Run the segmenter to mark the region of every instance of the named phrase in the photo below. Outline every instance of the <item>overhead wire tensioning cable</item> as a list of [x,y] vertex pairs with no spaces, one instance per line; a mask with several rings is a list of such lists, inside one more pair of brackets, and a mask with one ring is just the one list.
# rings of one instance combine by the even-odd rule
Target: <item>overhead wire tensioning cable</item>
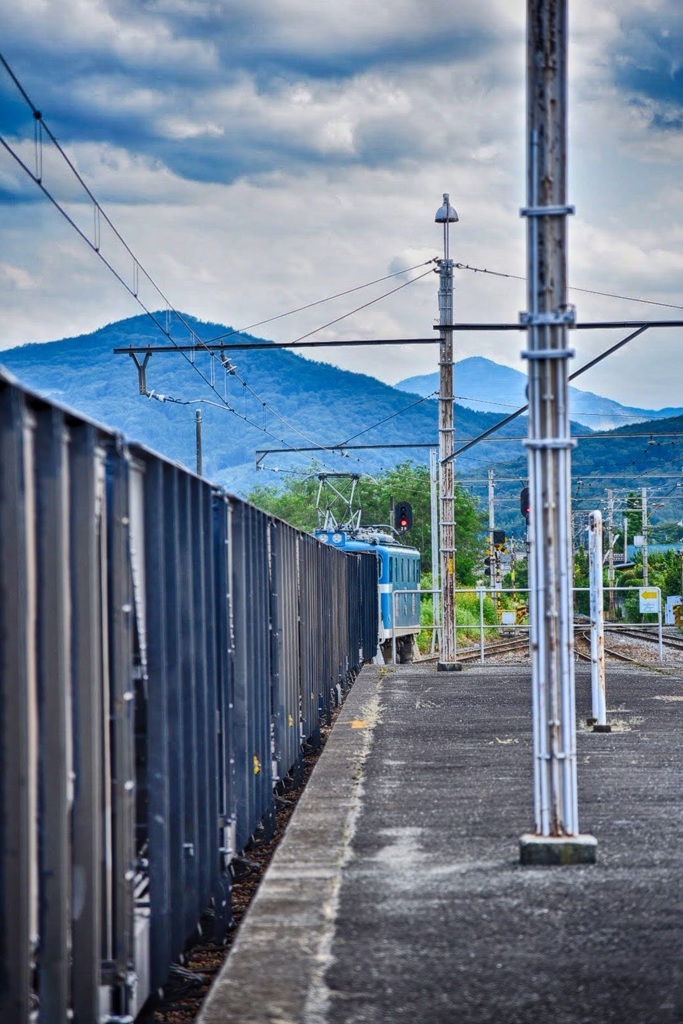
[[259,321],[244,327],[234,329],[210,339],[206,344],[213,344],[238,334],[242,334],[257,327],[265,325],[334,300],[411,272],[434,262],[434,258],[405,269],[373,280],[364,284],[352,287],[319,300],[314,301],[293,309]]
[[351,436],[341,443],[341,446],[346,446],[353,440],[374,429],[382,425],[392,419],[412,409],[437,395],[439,391],[434,391],[405,407],[387,416],[375,423]]
[[[674,309],[683,309],[683,305],[654,300],[622,295],[615,293],[567,285],[568,290],[604,297]],[[465,270],[477,273],[520,281],[526,281],[526,277],[472,266],[461,263],[454,263],[454,269]]]

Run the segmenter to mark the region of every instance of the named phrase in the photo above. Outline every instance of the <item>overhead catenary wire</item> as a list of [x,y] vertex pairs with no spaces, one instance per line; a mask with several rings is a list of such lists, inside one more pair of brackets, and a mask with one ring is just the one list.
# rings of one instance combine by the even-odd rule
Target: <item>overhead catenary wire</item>
[[336,324],[354,314],[362,311],[380,300],[398,292],[422,279],[433,272],[432,267],[416,277],[392,289],[381,296],[366,303],[330,321],[325,324],[298,337],[290,344],[296,344],[327,328]]
[[433,391],[428,395],[424,396],[418,400],[403,408],[387,416],[373,424],[351,436],[341,443],[340,447],[346,447],[351,441],[356,439],[366,433],[384,424],[394,418],[407,412],[437,395],[439,391]]
[[[675,309],[683,309],[683,304],[668,303],[663,301],[627,296],[616,293],[568,285],[568,290],[625,301]],[[486,268],[474,267],[464,263],[456,263],[453,268],[492,276],[522,281],[526,281],[526,277],[492,270]]]
[[[352,287],[321,299],[310,302],[306,304],[240,328],[236,328],[216,336],[209,340],[206,344],[215,344],[225,339],[239,334],[243,334],[250,330],[307,310],[323,304],[354,293],[422,268],[435,261],[431,259],[421,263],[373,280],[364,284]],[[324,328],[317,328],[318,331]]]
[[[648,325],[643,325],[590,361],[568,376],[569,382],[579,376],[647,330]],[[449,461],[454,459],[510,422],[525,412],[529,408],[528,403],[507,416],[458,449],[449,457]]]
[[[190,357],[176,341],[170,330],[170,313],[186,329],[199,349],[206,349],[213,363],[215,356],[186,319],[173,305],[136,256],[109,217],[45,121],[42,114],[31,100],[4,56],[0,52],[0,61],[31,111],[34,119],[36,146],[41,146],[43,131],[56,149],[92,204],[94,212],[94,241],[89,237],[46,185],[42,177],[42,159],[36,158],[35,173],[4,137],[0,135],[0,143],[117,280],[134,299],[156,326],[194,369],[220,401],[220,406],[289,448],[296,453],[299,449],[236,410],[218,392],[213,377],[207,377],[194,362],[194,351]],[[133,262],[133,286],[129,284],[101,251],[100,220],[104,220]],[[166,326],[156,315],[143,301],[139,293],[139,280],[140,272],[165,304]],[[312,439],[286,420],[237,373],[237,378],[262,405],[292,431],[311,443]],[[307,308],[404,274],[434,262],[430,260],[416,266],[390,274],[364,285],[357,286],[301,308]],[[431,267],[421,275],[375,298],[357,309],[342,315],[330,323],[336,323],[404,288],[431,272]],[[168,397],[174,404],[196,404]],[[321,446],[321,450],[335,451],[332,446]],[[284,313],[269,319],[277,319],[290,314]]]
[[[151,276],[138,260],[68,156],[21,84],[4,56],[0,53],[0,61],[31,111],[34,120],[36,151],[36,171],[32,171],[4,137],[0,137],[3,146],[116,278],[135,300],[158,328],[181,353],[228,410],[236,415],[240,415],[218,393],[212,379],[206,377],[196,365],[193,358],[187,357],[171,333],[168,319],[171,311],[196,342],[197,347],[207,349],[212,360],[214,357],[208,347],[211,343],[200,338],[189,323],[172,305]],[[46,186],[42,179],[42,141],[43,133],[55,147],[93,205],[94,217],[94,241],[89,238]],[[101,252],[100,220],[105,222],[133,261],[133,283],[132,287]],[[250,326],[258,326],[309,308],[434,263],[434,258],[422,263],[343,291],[329,297],[265,319]],[[430,269],[380,296],[300,336],[293,344],[339,322],[419,280],[433,271],[430,265]],[[139,293],[140,272],[163,300],[166,307],[166,328],[141,299]],[[575,291],[678,309],[683,306],[596,290],[573,287]],[[648,328],[644,325],[631,335],[573,374],[570,379],[585,371]],[[311,440],[283,417],[240,378],[242,382],[262,405],[289,428],[307,440]],[[523,280],[523,277],[458,262],[455,269]],[[527,408],[523,407],[453,454],[454,458],[522,412]],[[242,419],[284,444],[288,443],[245,416]],[[218,340],[251,328],[243,328],[218,336]],[[320,446],[321,450],[335,451],[334,446]],[[290,446],[292,451],[300,451],[296,446]]]

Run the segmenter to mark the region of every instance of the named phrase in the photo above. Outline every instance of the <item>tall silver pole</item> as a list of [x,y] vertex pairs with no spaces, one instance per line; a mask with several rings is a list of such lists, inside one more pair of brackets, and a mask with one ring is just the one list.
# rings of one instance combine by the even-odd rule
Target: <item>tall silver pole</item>
[[202,415],[201,410],[196,410],[195,416],[196,422],[196,469],[197,475],[201,476],[203,472],[202,441]]
[[608,528],[608,563],[609,615],[612,620],[615,615],[615,602],[614,589],[615,577],[614,554],[614,501],[613,490],[609,489],[607,492]]
[[[431,523],[431,561],[433,600],[433,616],[435,626],[441,626],[440,610],[439,577],[438,494],[438,452],[434,449],[430,449],[430,501]],[[441,649],[440,630],[432,630],[431,652],[434,653],[437,638]]]
[[488,552],[490,560],[489,564],[491,588],[492,592],[498,590],[498,561],[494,541],[495,519],[495,494],[494,469],[488,469],[488,515],[489,533]]
[[450,203],[448,194],[443,194],[443,204],[436,213],[435,222],[443,224],[444,257],[438,261],[440,282],[439,292],[440,332],[439,452],[440,466],[440,511],[441,593],[442,620],[440,653],[438,670],[454,671],[461,668],[456,659],[455,600],[455,509],[454,464],[451,458],[454,451],[453,343],[451,326],[453,322],[453,264],[449,252],[449,225],[458,221],[458,215]]
[[594,731],[605,732],[611,731],[611,727],[607,725],[606,716],[604,637],[603,538],[602,513],[596,509],[589,515],[589,577],[591,670],[592,712]]
[[643,586],[648,586],[649,575],[648,552],[648,521],[647,498],[647,487],[641,488],[641,528],[643,540],[642,545]]
[[528,284],[528,312],[521,317],[528,327],[529,408],[528,455],[530,496],[530,606],[533,728],[535,833],[521,837],[520,850],[521,863],[594,862],[597,844],[593,837],[580,836],[578,817],[572,603],[572,558],[570,500],[571,446],[568,400],[568,362],[571,355],[566,343],[567,327],[574,323],[574,311],[566,302],[566,216],[574,211],[566,202],[567,71],[567,0],[527,0],[527,54],[528,204],[521,214],[527,218]]

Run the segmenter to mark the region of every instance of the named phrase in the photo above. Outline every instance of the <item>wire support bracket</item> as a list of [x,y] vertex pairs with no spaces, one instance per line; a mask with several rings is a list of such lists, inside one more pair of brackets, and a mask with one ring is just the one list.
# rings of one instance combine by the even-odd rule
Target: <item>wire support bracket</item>
[[130,351],[130,355],[135,363],[138,372],[139,386],[139,394],[152,397],[153,393],[150,395],[147,390],[146,379],[146,368],[152,354],[151,351],[146,352],[144,358],[141,363],[138,359],[137,355],[134,351]]
[[555,438],[548,438],[544,439],[525,439],[522,443],[524,447],[534,450],[555,449],[559,450],[566,449],[571,449],[577,446],[577,441],[571,438],[567,439]]
[[521,358],[531,360],[556,359],[562,359],[573,358],[576,352],[572,349],[541,349],[539,350],[524,350],[521,354]]
[[521,326],[529,327],[538,326],[559,326],[563,325],[573,327],[576,322],[576,309],[572,304],[557,310],[538,312],[532,312],[522,311],[519,315],[519,321]]
[[575,207],[572,205],[549,205],[545,206],[533,206],[520,208],[520,216],[525,217],[558,216],[573,215],[575,212]]

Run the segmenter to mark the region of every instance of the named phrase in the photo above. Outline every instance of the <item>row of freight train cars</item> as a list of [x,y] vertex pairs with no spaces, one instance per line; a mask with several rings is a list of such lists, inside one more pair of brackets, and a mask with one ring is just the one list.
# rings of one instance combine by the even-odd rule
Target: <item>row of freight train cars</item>
[[208,911],[218,937],[230,926],[230,863],[274,812],[274,789],[300,769],[304,744],[319,744],[321,724],[378,646],[377,558],[371,550],[350,553],[298,531],[116,434],[30,393],[0,372],[0,985],[0,1021],[16,1023],[129,1021],[159,986]]

